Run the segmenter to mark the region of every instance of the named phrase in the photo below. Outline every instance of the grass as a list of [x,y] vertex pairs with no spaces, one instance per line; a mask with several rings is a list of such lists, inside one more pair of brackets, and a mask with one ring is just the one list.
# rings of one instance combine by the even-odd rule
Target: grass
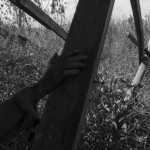
[[[127,37],[127,35],[130,31],[135,37],[135,30],[133,22],[128,22],[128,19],[124,18],[124,20],[117,21],[111,20],[100,64],[95,79],[96,80],[93,84],[93,90],[91,94],[90,104],[85,117],[85,123],[84,123],[78,150],[129,150],[134,149],[143,150],[150,149],[150,135],[149,137],[150,130],[149,123],[150,119],[149,112],[150,114],[149,101],[150,97],[149,90],[150,89],[149,82],[149,70],[142,81],[142,85],[135,88],[132,92],[132,97],[127,101],[125,102],[126,90],[131,88],[129,86],[134,77],[138,68],[138,49]],[[25,28],[26,35],[33,43],[28,43],[25,47],[21,47],[15,38],[12,42],[9,36],[5,39],[0,36],[1,45],[0,46],[0,86],[1,84],[0,92],[1,102],[5,100],[22,87],[33,84],[39,80],[47,66],[49,60],[56,51],[61,53],[60,49],[63,47],[64,42],[58,36],[44,28],[37,29],[33,28]],[[27,138],[20,138],[22,137],[27,137],[22,133],[3,146],[2,150],[10,149],[13,150],[26,149],[30,142],[29,142]],[[149,27],[150,23],[148,19],[144,21],[144,32],[145,40],[147,43],[150,33],[150,29]],[[0,24],[2,27],[18,32],[18,29],[11,25]],[[45,98],[39,103],[38,107],[41,112],[44,108]],[[40,46],[38,48],[34,45],[35,43]]]

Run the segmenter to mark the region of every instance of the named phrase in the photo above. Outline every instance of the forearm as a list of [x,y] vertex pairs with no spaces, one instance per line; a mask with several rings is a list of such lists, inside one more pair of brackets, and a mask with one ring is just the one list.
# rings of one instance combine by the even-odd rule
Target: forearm
[[24,117],[25,112],[24,112],[20,109],[18,107],[13,101],[11,98],[5,101],[0,104],[0,143],[6,142],[10,140],[12,138],[17,135],[21,128],[21,126],[17,126],[20,124],[20,120],[21,122],[23,115]]
[[34,100],[34,104],[37,104],[39,101],[41,99],[48,94],[48,89],[47,91],[44,87],[40,86],[38,85],[40,84],[36,84],[32,86],[31,89],[31,90],[33,94]]
[[[45,92],[37,91],[36,90],[40,90],[37,88],[35,91],[35,88],[34,90],[35,85],[31,87],[26,87],[22,89],[15,94],[7,100],[1,103],[0,106],[0,121],[1,119],[0,128],[0,143],[6,142],[15,136],[23,129],[31,125],[33,121],[37,119],[38,115],[37,111],[34,108],[34,107],[40,99],[41,98],[43,97]],[[39,92],[38,94],[35,92]],[[35,95],[33,94],[36,93]]]
[[37,104],[39,100],[48,94],[57,86],[60,81],[58,80],[60,80],[58,76],[58,78],[54,77],[53,72],[56,71],[51,69],[51,72],[48,72],[48,69],[46,72],[40,80],[35,84],[31,87],[32,93],[33,93],[34,101],[36,104]]

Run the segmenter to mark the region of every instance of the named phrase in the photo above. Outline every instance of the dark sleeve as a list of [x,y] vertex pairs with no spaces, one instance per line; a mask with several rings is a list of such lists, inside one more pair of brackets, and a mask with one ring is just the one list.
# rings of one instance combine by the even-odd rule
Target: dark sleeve
[[32,87],[27,87],[22,89],[7,100],[1,103],[0,106],[0,143],[3,143],[8,141],[15,136],[22,130],[31,126],[34,121],[38,119],[38,116],[34,106],[35,106],[38,101],[38,98],[41,96],[37,97],[34,97],[34,92],[36,92],[36,90],[33,85]]

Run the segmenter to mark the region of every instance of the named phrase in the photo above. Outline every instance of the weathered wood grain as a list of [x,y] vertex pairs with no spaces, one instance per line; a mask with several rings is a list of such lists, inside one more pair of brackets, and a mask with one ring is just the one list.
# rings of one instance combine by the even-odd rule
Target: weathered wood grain
[[89,100],[93,78],[97,71],[97,70],[104,44],[109,23],[114,3],[114,0],[80,0],[78,4],[76,12],[64,47],[63,53],[67,53],[76,49],[82,49],[82,53],[87,55],[88,59],[87,64],[84,70],[77,76],[71,77],[63,81],[56,89],[52,91],[47,102],[43,117],[41,121],[40,128],[35,140],[32,150],[72,150],[76,150],[77,148],[84,119],[86,110],[88,108]]
[[132,7],[133,13],[135,24],[137,36],[138,41],[139,55],[139,62],[140,64],[142,60],[144,55],[143,50],[144,52],[144,43],[143,28],[142,23],[141,10],[139,0],[130,0],[131,5]]

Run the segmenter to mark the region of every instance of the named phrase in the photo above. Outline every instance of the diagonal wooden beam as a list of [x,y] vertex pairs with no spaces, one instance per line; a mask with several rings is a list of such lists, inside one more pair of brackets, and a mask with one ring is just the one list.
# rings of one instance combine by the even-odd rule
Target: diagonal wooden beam
[[76,12],[64,47],[63,53],[68,53],[76,49],[82,49],[82,53],[87,55],[88,59],[87,64],[84,70],[77,76],[68,78],[63,81],[56,89],[52,91],[46,105],[39,129],[39,131],[36,136],[34,145],[32,150],[68,150],[76,150],[80,139],[80,135],[83,123],[85,117],[85,113],[89,105],[89,100],[91,92],[91,87],[93,79],[97,71],[105,40],[111,16],[114,3],[114,0],[80,0],[78,4]]
[[10,2],[11,2],[17,6],[28,14],[44,26],[49,29],[52,30],[62,38],[65,40],[66,40],[67,36],[67,35],[66,31],[62,28],[50,17],[41,9],[32,2],[33,1],[27,0],[10,0]]
[[139,54],[139,62],[140,64],[142,60],[144,55],[143,53],[144,47],[144,43],[143,28],[142,23],[141,10],[139,0],[130,0],[132,8],[134,18],[136,30],[138,42]]

